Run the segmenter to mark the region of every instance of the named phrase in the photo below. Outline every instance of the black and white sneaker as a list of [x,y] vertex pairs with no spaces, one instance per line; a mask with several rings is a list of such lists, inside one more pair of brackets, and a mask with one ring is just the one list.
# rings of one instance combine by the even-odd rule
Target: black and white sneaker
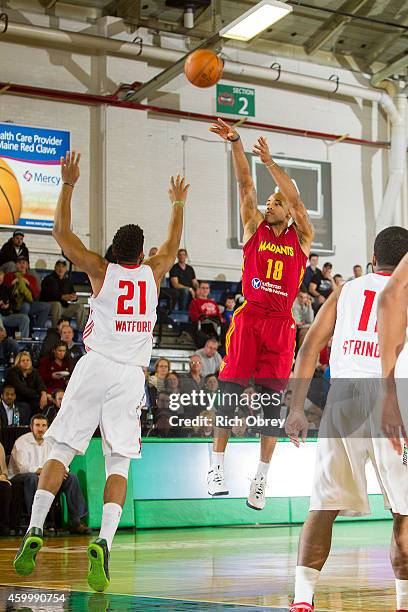
[[212,467],[209,471],[207,477],[208,490],[208,494],[212,496],[217,496],[228,495],[229,491],[226,486],[224,475],[224,471],[218,466],[216,468]]
[[249,507],[255,510],[261,510],[265,508],[266,502],[265,496],[266,490],[266,480],[264,476],[261,476],[258,478],[255,477],[251,482],[250,491],[246,504]]

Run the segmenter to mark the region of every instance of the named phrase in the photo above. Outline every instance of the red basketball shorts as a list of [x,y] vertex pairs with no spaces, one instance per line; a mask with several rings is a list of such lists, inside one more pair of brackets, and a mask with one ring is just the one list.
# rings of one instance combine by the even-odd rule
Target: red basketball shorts
[[226,353],[220,368],[220,380],[230,381],[246,386],[252,378],[255,383],[280,391],[286,387],[291,371],[293,362],[296,338],[296,326],[291,313],[282,313],[268,311],[245,301],[235,312],[226,337]]

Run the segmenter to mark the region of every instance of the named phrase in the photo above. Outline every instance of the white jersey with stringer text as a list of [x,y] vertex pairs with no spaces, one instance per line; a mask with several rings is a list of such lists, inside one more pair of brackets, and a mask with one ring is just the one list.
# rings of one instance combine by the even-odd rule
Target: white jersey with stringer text
[[152,269],[146,265],[122,265],[110,263],[107,268],[103,285],[98,295],[90,298],[90,313],[88,321],[83,333],[83,340],[87,350],[93,350],[112,360],[131,365],[148,366],[150,362],[153,340],[153,331],[156,321],[157,289]]
[[337,305],[337,315],[330,356],[330,374],[332,378],[342,378],[381,377],[381,363],[379,349],[377,327],[377,308],[379,295],[387,283],[391,275],[390,273],[374,272],[348,282],[343,287]]

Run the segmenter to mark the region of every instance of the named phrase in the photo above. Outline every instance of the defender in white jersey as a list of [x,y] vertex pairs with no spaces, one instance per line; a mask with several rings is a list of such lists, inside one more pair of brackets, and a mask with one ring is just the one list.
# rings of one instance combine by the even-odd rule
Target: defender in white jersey
[[402,542],[400,536],[408,526],[408,467],[393,450],[388,440],[381,435],[381,364],[377,328],[377,307],[379,296],[386,286],[393,270],[408,250],[408,231],[400,227],[390,227],[379,233],[375,241],[373,258],[374,272],[351,281],[334,292],[320,310],[299,352],[295,369],[295,381],[292,405],[286,423],[286,432],[298,447],[300,438],[305,441],[308,425],[304,412],[304,402],[319,352],[332,339],[330,362],[331,386],[319,431],[314,481],[310,502],[310,511],[300,538],[294,602],[290,612],[312,612],[315,587],[321,570],[329,554],[333,522],[337,516],[362,516],[370,513],[367,494],[366,463],[372,461],[387,506],[394,516],[394,532],[391,550],[391,559],[396,577],[398,611],[408,611],[408,603],[402,595],[400,583],[408,579],[408,548]]
[[61,159],[62,188],[55,214],[53,235],[67,257],[89,276],[93,292],[90,302],[90,316],[83,333],[87,354],[80,359],[71,377],[59,413],[46,434],[54,443],[49,459],[42,470],[32,509],[30,525],[14,561],[15,571],[26,576],[34,570],[36,555],[42,545],[42,531],[45,518],[74,456],[85,453],[91,437],[98,426],[101,432],[107,479],[104,491],[104,502],[100,537],[88,546],[89,567],[88,582],[93,589],[103,592],[109,584],[108,559],[112,541],[118,525],[126,495],[127,481],[130,459],[140,457],[141,443],[139,408],[143,398],[145,381],[143,369],[150,361],[160,282],[173,264],[180,244],[183,222],[183,210],[189,187],[181,177],[171,178],[169,193],[172,209],[167,239],[158,250],[157,254],[143,263],[143,231],[138,225],[127,225],[120,228],[113,239],[112,248],[117,263],[109,263],[99,255],[88,250],[71,230],[71,196],[79,176],[79,156],[73,152]]

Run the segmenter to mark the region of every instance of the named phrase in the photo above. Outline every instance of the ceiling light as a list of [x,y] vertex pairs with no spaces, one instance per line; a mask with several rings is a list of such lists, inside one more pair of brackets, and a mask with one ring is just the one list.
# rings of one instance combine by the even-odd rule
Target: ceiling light
[[253,38],[279,20],[293,11],[292,7],[278,0],[261,0],[261,1],[227,26],[222,29],[219,33],[221,37],[229,38],[241,41],[247,41]]

